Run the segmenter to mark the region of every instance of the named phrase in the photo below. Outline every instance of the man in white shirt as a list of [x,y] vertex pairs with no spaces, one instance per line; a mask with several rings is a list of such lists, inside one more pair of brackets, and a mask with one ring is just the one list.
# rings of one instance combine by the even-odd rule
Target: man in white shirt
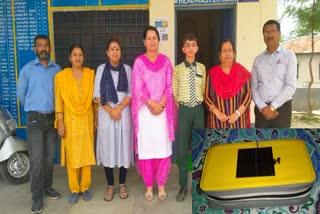
[[292,105],[291,101],[296,89],[295,84],[297,73],[297,62],[295,54],[291,51],[281,47],[279,43],[281,35],[279,22],[275,20],[269,20],[264,24],[263,29],[264,42],[267,46],[266,50],[255,58],[253,66],[251,83],[253,99],[255,103],[255,128],[290,128],[291,124]]

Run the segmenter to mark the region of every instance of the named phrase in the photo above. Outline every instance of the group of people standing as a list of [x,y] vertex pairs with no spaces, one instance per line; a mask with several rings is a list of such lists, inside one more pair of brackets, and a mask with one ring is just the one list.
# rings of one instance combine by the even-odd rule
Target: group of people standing
[[281,47],[279,43],[281,35],[280,24],[275,20],[268,20],[263,27],[263,33],[264,41],[267,46],[266,50],[255,58],[253,65],[252,72],[250,72],[243,66],[235,61],[235,49],[232,41],[226,40],[221,43],[219,50],[219,54],[220,64],[215,66],[208,71],[208,75],[205,96],[205,103],[209,111],[207,119],[207,128],[251,128],[250,111],[250,104],[252,99],[255,104],[254,112],[255,114],[255,128],[290,128],[291,124],[291,120],[292,106],[291,101],[296,89],[295,83],[297,72],[297,62],[295,54],[291,51]]
[[[187,192],[187,162],[188,152],[191,142],[191,133],[193,128],[251,128],[250,111],[250,104],[252,100],[255,102],[255,128],[290,128],[292,107],[291,103],[292,97],[295,91],[295,81],[297,73],[297,61],[294,53],[281,47],[279,43],[281,35],[280,28],[280,24],[275,20],[268,20],[263,27],[263,33],[264,41],[267,46],[266,50],[255,58],[251,73],[239,63],[235,62],[235,50],[234,43],[230,40],[225,40],[221,42],[219,49],[219,59],[220,63],[212,68],[207,73],[204,65],[195,60],[195,56],[198,50],[197,38],[191,33],[184,36],[182,50],[185,55],[185,61],[175,67],[173,79],[173,93],[178,109],[178,127],[176,133],[178,148],[179,172],[179,180],[180,188],[177,197],[177,201],[183,201]],[[204,105],[208,111],[204,111]]]
[[[185,55],[185,60],[174,68],[168,57],[158,52],[158,48],[160,40],[159,33],[155,27],[149,26],[143,31],[143,42],[147,52],[137,57],[132,68],[121,61],[121,43],[115,39],[109,40],[106,47],[107,61],[98,67],[96,73],[91,69],[83,66],[85,53],[79,44],[71,45],[69,52],[70,67],[63,70],[49,59],[50,42],[47,36],[37,35],[34,40],[34,50],[37,55],[36,59],[24,66],[20,72],[17,95],[28,115],[27,130],[31,171],[32,213],[41,213],[43,206],[43,199],[45,195],[56,200],[62,196],[52,188],[52,172],[54,155],[57,139],[56,128],[61,139],[61,164],[66,165],[70,192],[69,203],[74,204],[78,201],[81,193],[85,201],[91,200],[91,165],[103,164],[107,185],[104,200],[111,201],[115,193],[113,169],[119,167],[119,198],[124,199],[129,196],[126,184],[127,171],[134,159],[138,171],[145,185],[144,198],[149,201],[153,200],[153,184],[157,183],[159,201],[168,198],[165,187],[171,167],[172,141],[176,140],[178,145],[179,179],[180,188],[175,200],[183,201],[187,193],[188,173],[187,166],[192,128],[251,128],[250,113],[250,105],[252,97],[256,104],[256,127],[283,127],[288,124],[290,108],[292,96],[294,92],[295,62],[295,55],[279,46],[280,26],[278,22],[270,19],[262,28],[267,50],[256,58],[252,73],[235,61],[235,49],[232,40],[225,40],[221,43],[219,51],[220,64],[207,71],[204,65],[196,61],[196,55],[199,50],[197,37],[191,33],[186,34],[183,39],[182,50]],[[96,153],[94,149],[94,130],[97,130]]]

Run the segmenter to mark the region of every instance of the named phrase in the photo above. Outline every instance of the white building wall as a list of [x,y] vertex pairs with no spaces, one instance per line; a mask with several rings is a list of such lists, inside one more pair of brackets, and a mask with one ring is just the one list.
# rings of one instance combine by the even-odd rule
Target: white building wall
[[277,19],[277,0],[260,0],[259,2],[237,3],[236,22],[236,43],[237,57],[237,61],[243,65],[249,70],[251,71],[254,58],[263,51],[266,47],[263,40],[262,29],[265,22],[270,19]]
[[150,0],[149,17],[150,15],[150,25],[154,26],[156,18],[164,18],[168,19],[168,40],[166,41],[161,41],[159,47],[159,51],[164,54],[168,56],[173,64],[175,61],[175,31],[174,2],[173,0]]
[[[309,68],[309,62],[311,55],[312,54],[306,53],[302,53],[300,54],[296,54],[297,58],[297,61],[299,65],[299,76],[296,83],[298,89],[299,88],[307,88],[308,86],[309,81],[311,80]],[[320,53],[315,53],[313,59],[312,65],[313,75],[313,83],[312,88],[320,88],[320,81],[319,76],[320,70],[319,72],[320,57]]]

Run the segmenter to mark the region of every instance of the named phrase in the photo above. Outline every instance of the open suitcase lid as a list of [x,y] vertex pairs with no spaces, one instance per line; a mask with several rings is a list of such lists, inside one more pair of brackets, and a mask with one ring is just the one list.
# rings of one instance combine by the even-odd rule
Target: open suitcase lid
[[286,139],[284,140],[277,140],[254,142],[244,142],[228,144],[223,144],[212,146],[208,151],[203,168],[200,184],[201,191],[217,192],[240,189],[260,188],[296,185],[312,185],[316,178],[316,176],[309,156],[304,141],[296,139]]

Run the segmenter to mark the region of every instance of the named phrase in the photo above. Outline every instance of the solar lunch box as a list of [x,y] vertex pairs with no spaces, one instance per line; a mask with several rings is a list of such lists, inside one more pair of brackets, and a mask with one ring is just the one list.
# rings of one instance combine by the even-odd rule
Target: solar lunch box
[[205,195],[209,207],[219,209],[251,208],[258,207],[281,206],[304,204],[309,200],[311,190],[315,181],[316,176],[304,141],[296,139],[287,139],[283,140],[277,140],[254,142],[245,142],[221,144],[210,147],[206,155],[200,182],[200,188]]

